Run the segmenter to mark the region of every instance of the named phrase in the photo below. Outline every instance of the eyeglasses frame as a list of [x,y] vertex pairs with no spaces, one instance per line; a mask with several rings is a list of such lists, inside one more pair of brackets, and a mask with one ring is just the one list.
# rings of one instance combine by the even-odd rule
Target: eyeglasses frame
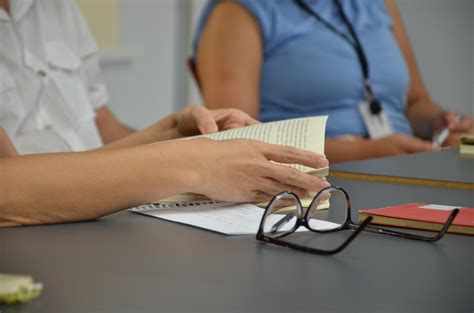
[[[329,186],[319,191],[313,198],[305,213],[300,199],[295,193],[288,191],[282,192],[275,195],[265,208],[256,237],[257,240],[270,243],[286,247],[300,251],[314,254],[327,255],[333,255],[338,253],[345,248],[363,231],[397,237],[428,242],[434,242],[440,240],[446,233],[449,227],[459,212],[458,208],[452,210],[451,213],[440,231],[435,236],[425,236],[407,233],[400,231],[393,230],[373,225],[369,225],[373,218],[372,216],[367,217],[361,224],[353,222],[351,215],[351,201],[349,195],[343,188],[336,186]],[[345,197],[347,205],[347,212],[345,222],[336,228],[328,230],[318,230],[310,228],[307,217],[315,201],[319,201],[320,196],[327,192],[332,192],[337,191],[341,192]],[[280,235],[273,237],[265,235],[263,231],[264,224],[267,213],[275,201],[279,201],[279,198],[286,195],[291,195],[296,201],[297,220],[294,226],[288,231]],[[317,233],[330,233],[345,230],[355,230],[342,244],[337,247],[329,250],[313,248],[284,241],[279,239],[294,233],[301,225],[311,231]]]

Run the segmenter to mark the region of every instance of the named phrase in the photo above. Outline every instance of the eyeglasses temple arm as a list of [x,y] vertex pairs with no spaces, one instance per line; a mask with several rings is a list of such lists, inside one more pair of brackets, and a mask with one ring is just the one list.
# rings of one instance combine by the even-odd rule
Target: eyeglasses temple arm
[[292,214],[288,214],[286,215],[273,225],[270,231],[271,233],[275,233],[276,232],[291,219],[294,215]]
[[369,216],[364,221],[359,227],[357,227],[350,237],[345,240],[340,246],[335,249],[331,250],[324,250],[312,248],[278,240],[278,239],[266,236],[260,233],[257,234],[257,240],[273,243],[300,251],[323,255],[332,255],[336,254],[341,251],[352,242],[355,237],[368,225],[373,218]]
[[351,236],[346,239],[340,246],[332,250],[328,250],[323,254],[328,255],[337,254],[350,244],[360,233],[360,232],[364,230],[369,223],[373,220],[373,216],[369,216],[359,225],[351,235]]
[[440,231],[436,235],[432,237],[423,236],[401,232],[393,230],[386,229],[373,226],[368,226],[365,231],[377,233],[386,235],[393,236],[401,237],[409,239],[420,240],[428,242],[434,242],[440,240],[444,236],[451,225],[453,221],[459,212],[459,208],[455,208],[451,213],[447,220]]

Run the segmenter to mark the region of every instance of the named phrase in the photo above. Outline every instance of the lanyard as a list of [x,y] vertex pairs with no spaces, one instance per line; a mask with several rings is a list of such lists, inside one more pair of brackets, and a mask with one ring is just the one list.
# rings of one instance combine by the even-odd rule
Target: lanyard
[[348,27],[351,37],[339,30],[325,20],[316,12],[311,9],[308,4],[301,0],[295,0],[296,4],[302,9],[314,17],[330,30],[344,39],[355,49],[361,68],[363,76],[365,97],[369,104],[371,113],[377,115],[383,110],[379,102],[375,97],[372,91],[369,76],[369,66],[366,55],[361,44],[358,36],[355,30],[344,11],[339,0],[333,0],[339,14],[344,23]]

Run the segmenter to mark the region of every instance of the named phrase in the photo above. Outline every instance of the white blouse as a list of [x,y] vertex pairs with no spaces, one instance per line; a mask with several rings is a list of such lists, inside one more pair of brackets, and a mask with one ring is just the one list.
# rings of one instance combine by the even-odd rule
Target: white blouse
[[97,52],[98,48],[80,11],[73,0],[10,0],[10,16],[0,8],[0,126],[6,130],[20,154],[87,150],[101,146],[102,142],[94,120],[96,110],[108,102],[108,94],[99,68]]

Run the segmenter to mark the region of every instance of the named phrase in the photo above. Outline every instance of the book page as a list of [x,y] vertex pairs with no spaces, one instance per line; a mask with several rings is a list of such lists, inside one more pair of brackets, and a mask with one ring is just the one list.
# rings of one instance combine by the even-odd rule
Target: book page
[[[210,138],[215,140],[236,139],[250,139],[263,141],[268,143],[295,147],[324,155],[325,130],[326,126],[327,116],[318,116],[316,117],[300,118],[260,124],[239,128],[229,130],[200,136],[201,137]],[[295,164],[290,166],[305,172],[314,172],[319,176],[327,176],[328,168],[321,169],[321,174],[318,170]]]
[[[130,209],[130,211],[166,220],[193,226],[229,235],[256,235],[264,212],[261,208],[251,204],[239,204],[224,202],[218,203],[211,203],[204,205],[167,208],[159,205],[145,205]],[[329,222],[316,220],[315,223],[321,227],[325,226],[329,227],[335,225]],[[267,217],[270,221],[277,222],[281,215],[274,215]],[[292,225],[288,224],[283,227],[282,230],[286,228],[290,229]],[[305,227],[301,227],[296,231],[307,231]]]
[[324,154],[324,144],[327,116],[321,116],[317,117],[313,117],[293,119],[281,121],[260,124],[204,135],[201,136],[217,140],[234,139],[238,138],[243,139],[251,139],[258,140],[273,144],[291,146],[307,150],[321,154]]

